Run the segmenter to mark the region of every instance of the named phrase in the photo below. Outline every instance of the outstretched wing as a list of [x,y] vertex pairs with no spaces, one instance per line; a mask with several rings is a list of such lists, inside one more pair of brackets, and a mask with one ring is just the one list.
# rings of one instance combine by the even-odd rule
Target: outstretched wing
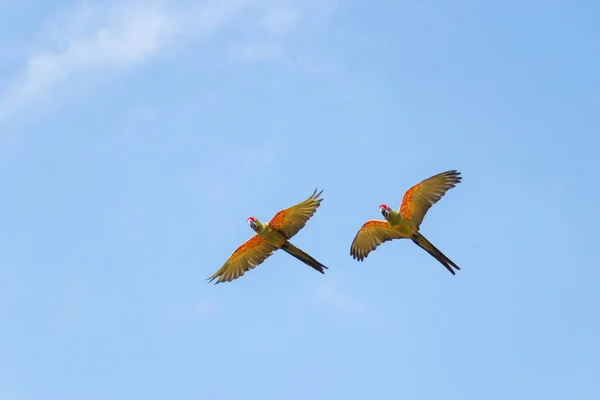
[[402,218],[409,219],[418,227],[419,227],[425,215],[431,206],[441,199],[448,190],[452,188],[462,180],[460,173],[455,170],[451,170],[436,175],[422,181],[415,185],[405,192],[400,207],[399,212]]
[[386,221],[380,220],[369,220],[362,226],[356,235],[352,243],[350,253],[354,259],[358,259],[359,261],[363,261],[371,251],[375,250],[381,243],[394,239],[402,238],[400,232],[390,227],[390,226]]
[[256,234],[247,241],[238,247],[224,264],[212,277],[208,278],[211,283],[214,279],[219,278],[215,284],[223,282],[229,282],[241,276],[247,271],[254,268],[270,256],[276,248],[266,242]]
[[279,231],[288,239],[289,239],[305,226],[306,222],[313,216],[323,199],[318,199],[322,192],[321,190],[318,194],[316,188],[312,195],[307,199],[296,205],[287,208],[276,213],[268,224],[272,228]]

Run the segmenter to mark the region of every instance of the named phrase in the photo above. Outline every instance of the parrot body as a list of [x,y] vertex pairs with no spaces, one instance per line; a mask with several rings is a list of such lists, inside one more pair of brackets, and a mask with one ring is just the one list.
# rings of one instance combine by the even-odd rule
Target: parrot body
[[255,231],[258,236],[265,242],[272,245],[277,248],[281,247],[287,240],[284,235],[280,232],[272,228],[267,224],[262,223],[255,218],[250,216],[249,220],[254,220],[256,227]]
[[451,170],[433,176],[415,185],[405,192],[399,210],[395,211],[385,204],[380,205],[379,209],[385,220],[369,220],[360,228],[351,245],[350,253],[355,260],[362,261],[375,249],[384,242],[396,239],[410,239],[416,244],[435,258],[451,273],[455,275],[454,269],[461,270],[458,266],[425,238],[419,230],[422,221],[429,208],[443,197],[447,190],[453,187],[461,181],[460,173],[455,170]]
[[247,271],[254,268],[260,264],[276,250],[281,249],[318,271],[324,273],[325,266],[289,242],[290,238],[298,232],[314,214],[322,201],[319,197],[322,191],[317,194],[316,189],[309,198],[298,204],[280,211],[267,223],[263,223],[254,217],[250,217],[246,220],[256,234],[236,249],[225,263],[213,276],[208,279],[209,283],[218,278],[216,283],[229,282],[241,276]]

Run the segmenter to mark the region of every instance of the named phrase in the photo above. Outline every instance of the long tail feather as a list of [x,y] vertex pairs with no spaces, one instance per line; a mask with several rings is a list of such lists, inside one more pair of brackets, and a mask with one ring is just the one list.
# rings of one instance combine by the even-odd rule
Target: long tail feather
[[286,241],[281,248],[281,249],[285,251],[289,254],[320,272],[324,274],[324,269],[328,269],[328,268],[303,251],[296,247],[288,241]]
[[412,239],[417,245],[426,251],[442,264],[451,273],[455,276],[455,272],[452,268],[453,266],[456,270],[460,270],[460,267],[459,267],[431,243],[422,235],[418,232]]

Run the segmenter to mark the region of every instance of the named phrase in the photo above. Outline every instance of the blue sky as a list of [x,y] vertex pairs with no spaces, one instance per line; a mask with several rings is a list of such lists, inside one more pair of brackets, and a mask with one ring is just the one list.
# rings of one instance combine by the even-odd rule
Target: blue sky
[[[51,399],[447,399],[596,399],[600,397],[600,354],[598,232],[600,116],[600,6],[597,2],[437,1],[371,2],[320,0],[109,1],[0,2],[0,188],[0,398],[8,400]],[[421,232],[463,269],[455,277],[409,240],[383,244],[361,264],[349,257],[350,244],[358,228],[368,219],[381,217],[377,208],[382,202],[397,207],[405,190],[420,180],[449,169],[460,169],[464,180],[428,212]],[[251,215],[267,222],[276,211],[307,198],[315,188],[324,189],[322,206],[292,242],[330,268],[323,276],[281,251],[234,282],[213,286],[205,281],[252,232],[244,220]]]

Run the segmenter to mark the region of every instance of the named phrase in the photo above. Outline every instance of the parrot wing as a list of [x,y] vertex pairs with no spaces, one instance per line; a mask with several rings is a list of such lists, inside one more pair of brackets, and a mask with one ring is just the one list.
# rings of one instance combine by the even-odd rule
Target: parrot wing
[[313,216],[323,199],[318,198],[322,192],[317,193],[316,188],[312,195],[307,199],[295,205],[282,210],[275,214],[274,216],[268,224],[271,228],[279,231],[288,239],[289,239],[305,226],[306,222]]
[[211,277],[207,281],[212,282],[215,278],[219,278],[215,284],[223,282],[229,282],[241,276],[247,271],[254,268],[270,256],[276,248],[262,239],[258,235],[254,235],[248,240],[237,248],[219,270]]
[[419,227],[425,215],[431,206],[441,199],[448,190],[452,188],[462,180],[460,173],[455,170],[451,170],[433,176],[420,182],[406,191],[403,197],[399,210],[401,217],[410,220],[418,227]]
[[390,227],[389,223],[387,221],[379,220],[369,220],[358,231],[352,243],[350,253],[354,259],[358,259],[359,261],[363,261],[371,251],[375,250],[380,244],[389,240],[402,238],[400,232]]

